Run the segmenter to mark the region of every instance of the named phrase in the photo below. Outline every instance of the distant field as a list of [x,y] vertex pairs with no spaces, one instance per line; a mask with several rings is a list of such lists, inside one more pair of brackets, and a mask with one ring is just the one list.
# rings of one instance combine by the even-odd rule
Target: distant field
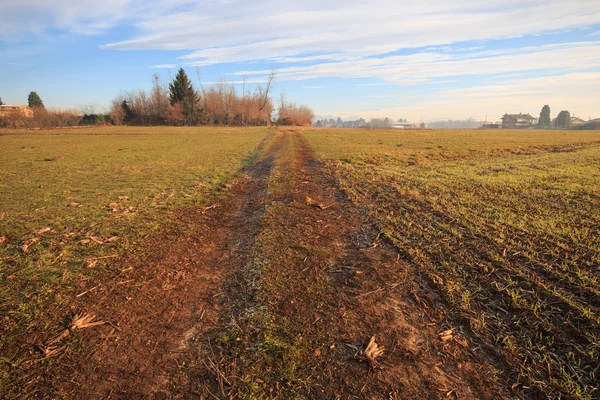
[[47,317],[66,306],[66,302],[74,295],[72,287],[93,275],[103,274],[119,266],[111,266],[110,261],[126,252],[132,251],[138,243],[156,229],[169,223],[172,210],[192,205],[201,205],[252,161],[254,151],[270,130],[266,128],[154,128],[109,127],[87,129],[40,131],[0,131],[0,333],[0,387],[6,378],[6,366],[19,367],[24,360],[24,337],[49,327],[53,332],[60,321]]
[[600,132],[520,131],[392,131],[308,130],[303,132],[319,157],[325,161],[353,201],[369,208],[371,216],[380,224],[383,235],[393,242],[422,279],[442,296],[448,306],[447,316],[461,320],[483,347],[499,359],[515,389],[528,397],[568,395],[577,398],[597,398],[600,379],[600,168]]

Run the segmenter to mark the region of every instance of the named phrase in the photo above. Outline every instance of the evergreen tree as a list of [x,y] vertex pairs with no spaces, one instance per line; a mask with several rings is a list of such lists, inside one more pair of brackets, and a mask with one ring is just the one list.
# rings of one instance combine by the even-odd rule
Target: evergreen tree
[[181,67],[174,80],[169,85],[170,93],[169,98],[172,106],[178,103],[183,103],[187,102],[191,99],[197,99],[197,94],[193,88],[192,84],[184,70]]
[[538,123],[538,127],[542,129],[545,129],[550,128],[551,122],[551,111],[549,106],[545,105],[542,109],[540,113],[540,117]]
[[29,107],[34,108],[45,108],[42,100],[38,94],[34,91],[31,91],[28,97],[28,103]]
[[193,123],[193,120],[196,113],[196,103],[199,98],[183,68],[180,68],[174,80],[169,85],[170,92],[169,99],[172,105],[180,103],[183,108],[183,114],[188,119],[188,123]]
[[135,118],[135,114],[131,108],[130,109],[129,105],[126,100],[123,100],[121,104],[121,108],[123,112],[124,117],[123,120],[124,122],[128,123],[132,122]]
[[1,97],[0,99],[0,106],[4,105],[4,102],[3,104]]

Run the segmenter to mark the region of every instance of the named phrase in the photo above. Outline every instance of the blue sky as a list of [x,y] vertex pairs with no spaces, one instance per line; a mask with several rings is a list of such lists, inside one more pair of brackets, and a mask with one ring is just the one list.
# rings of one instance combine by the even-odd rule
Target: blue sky
[[550,104],[554,116],[564,108],[585,119],[600,116],[600,4],[597,0],[551,1],[512,0],[497,2],[462,0],[451,2],[436,0],[414,2],[383,0],[362,1],[334,0],[275,1],[219,0],[198,1],[178,0],[3,0],[0,4],[0,98],[8,104],[24,104],[31,89],[38,92],[48,107],[75,108],[91,105],[101,112],[121,90],[148,89],[155,72],[166,82],[182,66],[195,81],[198,70],[204,83],[225,79],[239,86],[245,77],[248,87],[262,83],[272,68],[277,68],[276,98],[282,91],[289,100],[310,105],[318,115],[406,118],[412,121],[470,117],[497,121],[504,112],[528,112],[536,116],[544,104]]

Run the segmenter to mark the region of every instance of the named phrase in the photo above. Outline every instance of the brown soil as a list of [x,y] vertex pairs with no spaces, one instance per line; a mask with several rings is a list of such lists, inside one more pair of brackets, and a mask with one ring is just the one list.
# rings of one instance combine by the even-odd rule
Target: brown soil
[[[100,285],[96,290],[78,298],[74,308],[96,314],[98,319],[112,324],[83,331],[82,351],[61,361],[61,367],[53,373],[45,394],[55,397],[82,398],[371,398],[508,398],[501,386],[491,360],[474,348],[478,345],[440,311],[441,304],[415,271],[403,263],[394,247],[379,238],[379,231],[337,187],[334,175],[318,162],[299,132],[279,131],[270,147],[250,169],[247,177],[228,188],[228,196],[212,208],[182,210],[173,219],[182,222],[148,239],[148,250],[122,261],[122,272],[108,281],[89,282],[89,288]],[[363,351],[372,337],[385,351],[372,363]],[[182,231],[176,226],[194,226],[190,231]]]

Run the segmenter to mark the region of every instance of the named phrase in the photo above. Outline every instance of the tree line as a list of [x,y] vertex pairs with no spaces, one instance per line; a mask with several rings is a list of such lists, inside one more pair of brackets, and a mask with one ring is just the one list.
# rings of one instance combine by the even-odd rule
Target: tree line
[[[318,120],[312,125],[316,127],[339,128],[344,128],[355,129],[359,128],[372,129],[388,129],[392,127],[395,121],[387,117],[383,118],[372,118],[368,121],[361,117],[360,119],[344,121],[338,116],[337,119],[331,118],[327,119],[327,118]],[[407,119],[400,118],[396,122],[407,124],[408,128],[414,125],[415,129],[418,125],[409,124]],[[418,126],[420,129],[425,129],[425,124],[421,122]]]
[[252,90],[247,90],[244,82],[241,94],[236,90],[235,86],[223,79],[213,85],[204,85],[198,75],[199,88],[195,87],[182,67],[173,80],[167,84],[162,83],[159,76],[155,73],[150,91],[136,90],[123,92],[112,100],[107,114],[84,114],[71,110],[46,110],[40,96],[32,91],[29,96],[29,105],[34,111],[34,118],[28,118],[16,114],[8,118],[0,118],[0,126],[23,127],[44,127],[98,124],[131,125],[167,125],[184,126],[209,125],[238,126],[268,126],[274,123],[281,125],[311,125],[314,114],[308,106],[281,102],[274,122],[273,119],[275,109],[272,98],[273,84],[276,77],[275,71],[271,72],[264,85],[259,85]]
[[[34,91],[33,91],[29,93],[28,98],[28,106],[31,108],[45,108],[43,103],[39,95]],[[0,99],[0,106],[2,106],[6,104],[3,102],[1,96]]]
[[[73,126],[80,125],[82,121],[82,117],[79,111],[75,110],[66,110],[56,109],[50,110],[46,109],[44,104],[41,98],[37,92],[31,91],[28,96],[28,105],[33,111],[32,115],[18,111],[13,112],[8,114],[3,112],[0,116],[0,127],[17,128],[47,128]],[[5,105],[0,98],[0,106]]]
[[151,91],[137,90],[121,93],[112,101],[109,113],[110,118],[115,124],[140,125],[270,125],[273,106],[271,95],[272,85],[275,78],[275,73],[270,73],[265,86],[260,85],[252,92],[246,91],[245,86],[241,95],[237,93],[234,85],[222,80],[216,84],[208,86],[202,84],[200,79],[199,90],[196,89],[182,67],[173,80],[167,86],[162,83],[158,75],[154,75]]
[[[196,89],[182,67],[173,80],[167,85],[162,84],[159,77],[155,74],[150,92],[139,90],[122,93],[112,101],[109,115],[114,124],[145,125],[194,125],[263,126],[273,124],[272,115],[275,109],[271,95],[276,75],[274,71],[269,75],[264,86],[259,84],[253,91],[247,91],[245,83],[239,94],[234,85],[223,80],[209,86],[204,85],[198,76],[199,89]],[[314,114],[309,107],[292,103],[286,104],[282,102],[279,108],[276,122],[281,125],[311,125]]]

